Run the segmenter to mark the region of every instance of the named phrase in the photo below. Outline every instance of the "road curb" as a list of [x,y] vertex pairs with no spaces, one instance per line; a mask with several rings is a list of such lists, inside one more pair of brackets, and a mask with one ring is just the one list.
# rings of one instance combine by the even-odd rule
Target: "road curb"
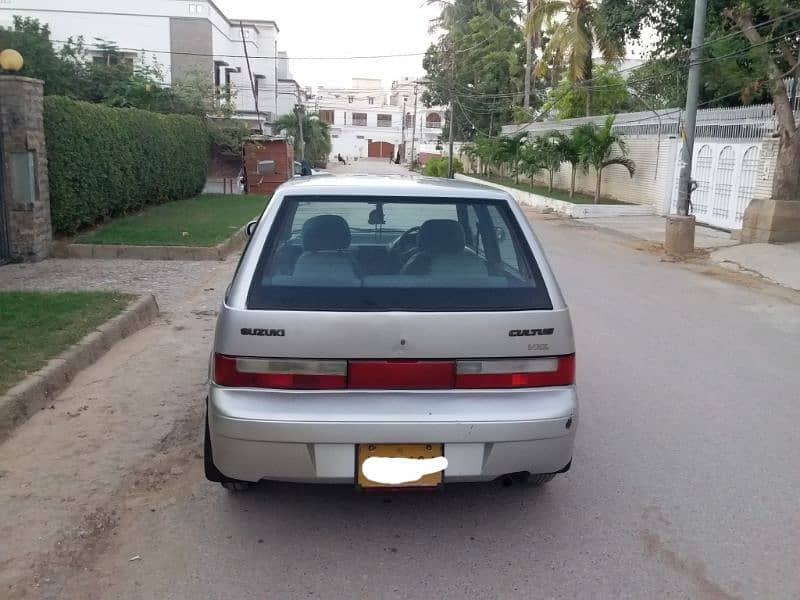
[[105,259],[171,260],[196,261],[216,260],[221,261],[226,259],[228,255],[242,248],[246,240],[245,227],[242,227],[231,237],[215,246],[207,247],[179,246],[148,246],[105,244],[83,244],[67,242],[55,242],[52,248],[51,257],[56,258]]
[[68,386],[78,373],[98,360],[116,343],[150,324],[160,312],[153,294],[140,297],[118,315],[107,321],[76,344],[55,358],[51,359],[43,368],[28,377],[0,397],[0,442],[6,439],[14,428],[24,422],[34,414],[52,402],[55,397]]

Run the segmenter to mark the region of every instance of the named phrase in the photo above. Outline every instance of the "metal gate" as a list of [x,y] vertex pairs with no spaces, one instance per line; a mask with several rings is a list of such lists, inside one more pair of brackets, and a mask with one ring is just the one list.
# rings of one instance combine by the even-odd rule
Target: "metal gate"
[[[728,230],[741,229],[745,209],[753,196],[759,156],[759,146],[751,143],[743,144],[715,143],[697,143],[694,150],[692,179],[698,184],[691,197],[691,209],[698,222]],[[672,193],[671,212],[675,213],[677,209],[677,191],[680,167],[679,163],[675,171],[675,179]]]

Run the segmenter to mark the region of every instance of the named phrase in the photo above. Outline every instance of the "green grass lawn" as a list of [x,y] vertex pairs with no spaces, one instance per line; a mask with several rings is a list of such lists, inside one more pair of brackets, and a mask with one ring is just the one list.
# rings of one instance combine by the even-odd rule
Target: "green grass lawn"
[[149,207],[140,213],[115,219],[105,225],[79,235],[76,239],[76,243],[180,246],[213,246],[226,240],[250,220],[260,214],[268,200],[262,195],[238,195],[204,194],[196,197]]
[[[520,176],[520,183],[517,184],[513,179],[503,177],[476,175],[470,174],[467,176],[514,188],[522,191],[529,192],[552,198],[558,200],[579,204],[594,204],[594,196],[581,193],[576,191],[573,198],[569,198],[569,191],[555,188],[549,192],[547,186],[535,185],[531,186],[529,181]],[[599,204],[606,204],[623,205],[628,203],[614,199],[601,197]]]
[[114,293],[98,292],[34,292],[0,291],[0,395],[6,391],[29,374],[43,367],[47,361],[70,347],[110,318],[118,314],[130,303],[132,296]]

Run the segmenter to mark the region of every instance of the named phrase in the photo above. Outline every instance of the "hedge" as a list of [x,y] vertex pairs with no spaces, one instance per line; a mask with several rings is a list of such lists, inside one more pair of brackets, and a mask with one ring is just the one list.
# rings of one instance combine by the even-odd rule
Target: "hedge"
[[[448,157],[445,156],[429,158],[425,163],[423,169],[423,174],[427,176],[440,177],[448,177]],[[463,172],[463,165],[460,160],[454,158],[453,166],[454,172],[461,173]]]
[[209,135],[204,121],[198,117],[179,115],[165,115],[137,109],[123,109],[76,101],[63,97],[49,96],[44,99],[44,122],[47,148],[52,222],[55,233],[72,234],[103,219],[137,211],[146,205],[191,197],[201,192],[206,180],[209,151]]

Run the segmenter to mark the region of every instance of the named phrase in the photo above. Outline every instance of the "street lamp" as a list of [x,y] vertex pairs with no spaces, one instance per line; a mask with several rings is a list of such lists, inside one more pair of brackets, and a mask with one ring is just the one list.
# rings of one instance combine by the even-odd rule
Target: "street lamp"
[[13,72],[17,72],[21,70],[24,64],[23,56],[17,51],[13,49],[4,49],[0,54],[0,68],[6,71]]

